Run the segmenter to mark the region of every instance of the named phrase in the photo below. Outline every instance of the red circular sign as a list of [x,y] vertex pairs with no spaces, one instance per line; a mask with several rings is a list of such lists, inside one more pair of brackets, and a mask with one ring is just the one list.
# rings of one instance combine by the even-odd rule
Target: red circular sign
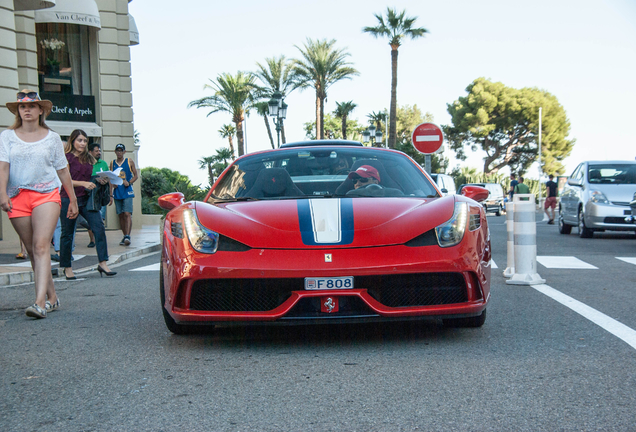
[[424,154],[431,154],[436,152],[441,148],[443,141],[443,134],[440,127],[432,123],[422,123],[413,130],[412,137],[412,144],[418,151]]

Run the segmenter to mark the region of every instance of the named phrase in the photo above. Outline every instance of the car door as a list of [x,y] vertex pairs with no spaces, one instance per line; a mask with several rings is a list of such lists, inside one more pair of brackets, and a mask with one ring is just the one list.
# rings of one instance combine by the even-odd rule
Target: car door
[[580,163],[572,174],[565,185],[563,194],[561,198],[563,213],[563,220],[569,224],[574,225],[578,223],[578,209],[579,197],[582,191],[582,185],[584,174],[584,163]]

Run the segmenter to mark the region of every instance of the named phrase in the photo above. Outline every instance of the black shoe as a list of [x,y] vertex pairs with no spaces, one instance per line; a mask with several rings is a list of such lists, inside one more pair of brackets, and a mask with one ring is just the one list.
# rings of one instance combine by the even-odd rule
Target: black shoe
[[95,247],[95,243],[91,241],[87,246],[89,248],[93,248]]
[[124,236],[120,242],[119,245],[125,246],[126,245],[125,240],[126,240],[126,236]]
[[102,276],[102,274],[106,274],[106,276],[113,276],[117,274],[117,272],[111,271],[107,271],[105,270],[100,266],[98,264],[97,269],[100,275],[100,279]]
[[551,219],[546,223],[548,224],[552,224],[553,225],[554,224],[554,220],[552,219]]
[[131,244],[131,240],[129,235],[125,235],[127,236],[124,236],[124,245],[128,246],[129,245]]
[[60,261],[60,257],[59,257],[58,253],[54,253],[56,254],[51,254],[51,260],[58,262]]
[[77,278],[76,276],[72,276],[70,277],[66,275],[66,272],[64,268],[63,272],[66,279],[67,280],[76,280]]

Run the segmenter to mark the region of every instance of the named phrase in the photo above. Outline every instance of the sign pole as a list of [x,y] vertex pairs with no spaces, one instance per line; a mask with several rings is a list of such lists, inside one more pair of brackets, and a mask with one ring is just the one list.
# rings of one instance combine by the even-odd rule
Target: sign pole
[[425,157],[425,169],[428,174],[431,174],[432,166],[432,158],[430,154],[426,154]]

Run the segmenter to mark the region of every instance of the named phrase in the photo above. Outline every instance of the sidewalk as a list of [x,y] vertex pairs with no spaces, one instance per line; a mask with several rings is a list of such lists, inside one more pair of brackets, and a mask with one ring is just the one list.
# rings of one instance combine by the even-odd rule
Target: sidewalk
[[[137,256],[160,250],[160,227],[156,225],[148,225],[138,229],[133,229],[131,233],[131,246],[120,246],[119,243],[123,236],[120,230],[106,230],[109,256],[109,264],[115,264]],[[33,274],[29,260],[20,260],[15,258],[20,251],[20,246],[17,240],[13,242],[0,241],[0,286],[18,284],[33,281]],[[72,256],[76,259],[71,263],[75,274],[79,274],[89,271],[95,271],[98,263],[96,248],[88,248],[89,238],[87,231],[82,229],[77,231],[75,240],[76,246]],[[51,261],[54,276],[58,274],[59,262]],[[51,245],[51,254],[56,253]]]

